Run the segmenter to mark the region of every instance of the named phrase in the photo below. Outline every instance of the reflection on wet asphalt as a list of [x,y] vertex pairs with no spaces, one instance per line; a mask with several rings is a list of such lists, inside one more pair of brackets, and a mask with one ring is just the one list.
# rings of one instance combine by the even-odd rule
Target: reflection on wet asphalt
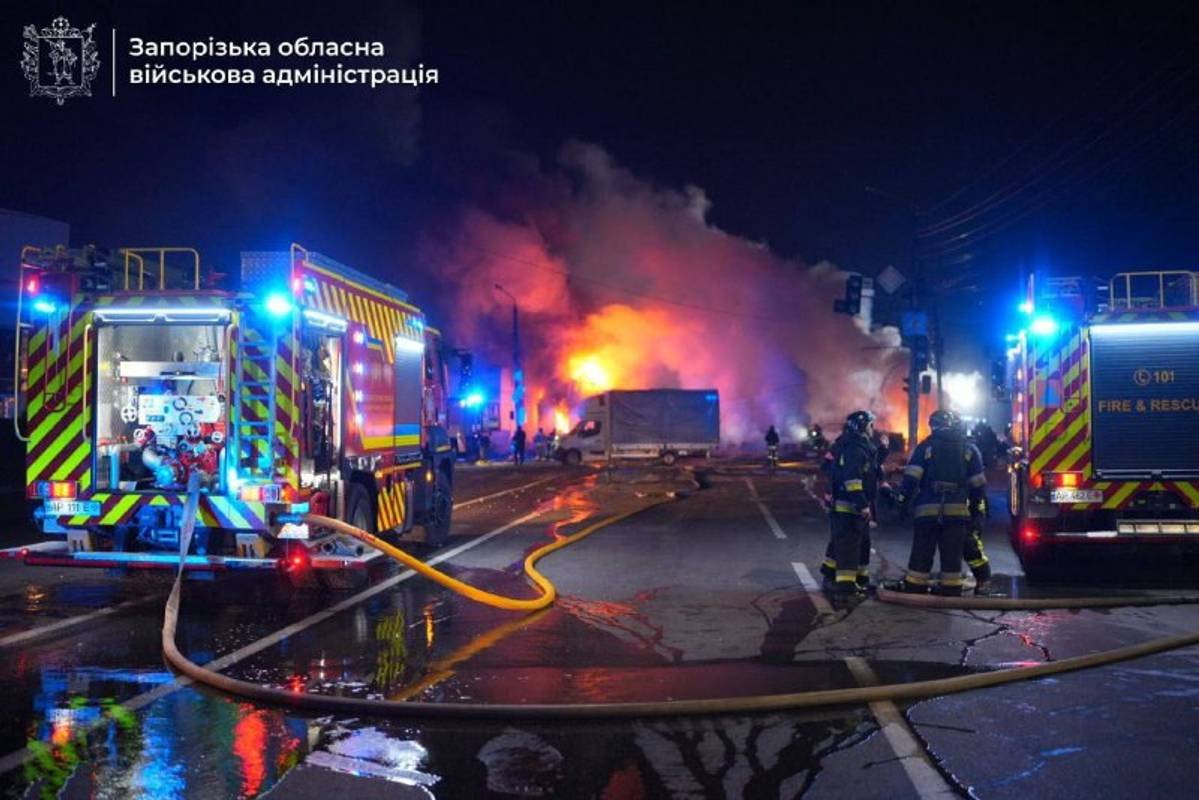
[[[908,796],[912,788],[869,710],[849,707],[809,713],[599,722],[533,722],[322,717],[269,708],[177,683],[162,661],[159,639],[163,585],[149,590],[154,600],[96,624],[3,652],[0,678],[0,768],[0,797],[228,797],[474,797],[479,796],[656,797]],[[764,529],[739,480],[721,483],[687,501],[659,507],[579,543],[571,556],[553,556],[545,570],[564,593],[551,609],[525,616],[478,605],[423,579],[411,579],[231,665],[226,674],[296,691],[413,701],[528,703],[644,701],[780,693],[855,686],[843,656],[863,654],[883,682],[927,680],[1093,648],[1094,630],[1074,634],[1078,614],[921,614],[870,605],[822,616],[789,570],[794,540],[780,543]],[[522,496],[479,505],[457,517],[451,548],[538,508],[545,514],[441,565],[450,575],[493,592],[526,598],[534,593],[520,571],[525,554],[610,512],[596,501],[596,482],[576,476]],[[186,583],[179,629],[179,646],[199,663],[239,650],[348,596],[312,590],[295,593],[270,580]],[[0,620],[21,626],[31,610],[39,623],[147,594],[147,587],[88,575],[0,597]],[[936,712],[962,700],[918,703],[923,737],[953,740],[952,716]],[[798,499],[759,487],[791,535],[813,512]],[[1115,619],[1125,625],[1170,627],[1172,616],[1144,610]],[[763,551],[729,545],[729,527],[762,535]],[[824,529],[815,527],[808,546],[813,560],[823,547]],[[398,568],[386,563],[373,570],[375,582],[396,575]],[[1123,643],[1124,630],[1109,626],[1098,640]],[[616,559],[594,569],[597,552]],[[427,558],[432,550],[406,544]]]

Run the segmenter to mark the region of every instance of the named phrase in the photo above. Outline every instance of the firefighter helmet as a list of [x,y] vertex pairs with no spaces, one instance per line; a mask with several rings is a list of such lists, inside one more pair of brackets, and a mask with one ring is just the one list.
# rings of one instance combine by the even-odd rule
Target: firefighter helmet
[[852,433],[865,434],[870,426],[874,421],[875,417],[871,412],[864,410],[858,410],[848,415],[845,422],[845,430]]
[[944,409],[938,409],[931,414],[929,418],[929,426],[934,431],[945,429],[951,430],[960,428],[962,423],[960,416],[955,411]]

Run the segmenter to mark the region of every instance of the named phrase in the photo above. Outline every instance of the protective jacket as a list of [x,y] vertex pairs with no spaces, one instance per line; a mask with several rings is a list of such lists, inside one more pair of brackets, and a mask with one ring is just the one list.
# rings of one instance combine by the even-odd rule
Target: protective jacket
[[967,519],[980,513],[985,506],[985,492],[986,480],[982,458],[977,448],[968,442],[961,433],[948,429],[935,431],[915,448],[905,469],[901,497],[914,500],[913,514],[916,519],[935,518]]
[[841,435],[825,454],[824,469],[830,478],[832,486],[832,513],[859,515],[872,504],[876,497],[878,484],[877,453],[875,446],[869,439],[859,434],[846,432]]

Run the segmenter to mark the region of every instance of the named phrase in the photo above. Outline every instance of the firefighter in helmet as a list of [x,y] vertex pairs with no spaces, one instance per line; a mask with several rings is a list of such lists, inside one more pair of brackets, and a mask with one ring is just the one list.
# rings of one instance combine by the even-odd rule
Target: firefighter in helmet
[[[914,538],[906,576],[895,588],[906,592],[925,593],[931,589],[938,594],[956,596],[961,594],[963,581],[961,569],[966,538],[975,530],[980,530],[985,504],[985,476],[982,458],[977,448],[966,440],[960,419],[953,411],[937,410],[931,415],[929,421],[932,433],[914,449],[904,473],[903,485],[898,499],[902,510],[914,504]],[[940,558],[940,581],[934,586],[930,575],[935,554]],[[981,559],[981,541],[980,537],[977,542]]]
[[868,586],[869,528],[871,512],[878,486],[877,454],[873,439],[874,414],[860,409],[847,416],[843,432],[826,453],[823,468],[830,478],[832,499],[830,514],[831,541],[822,570],[827,578],[832,575],[834,592],[847,596],[861,595]]

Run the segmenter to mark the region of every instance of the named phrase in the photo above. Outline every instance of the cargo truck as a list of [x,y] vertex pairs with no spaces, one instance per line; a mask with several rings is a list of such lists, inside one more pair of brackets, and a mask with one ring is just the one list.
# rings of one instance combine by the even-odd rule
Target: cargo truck
[[719,396],[716,390],[653,389],[649,390],[613,390],[585,399],[579,424],[559,439],[556,453],[566,464],[577,464],[584,461],[622,458],[659,460],[670,466],[683,456],[707,456],[719,445]]
[[1125,546],[1134,551],[1164,547],[1199,548],[1199,275],[1184,270],[1117,274],[1095,297],[1081,279],[1049,279],[1041,288],[1031,284],[1025,306],[1031,321],[1009,352],[1008,377],[1012,401],[1012,455],[1009,494],[1012,542],[1030,578],[1049,572],[1083,548]]

